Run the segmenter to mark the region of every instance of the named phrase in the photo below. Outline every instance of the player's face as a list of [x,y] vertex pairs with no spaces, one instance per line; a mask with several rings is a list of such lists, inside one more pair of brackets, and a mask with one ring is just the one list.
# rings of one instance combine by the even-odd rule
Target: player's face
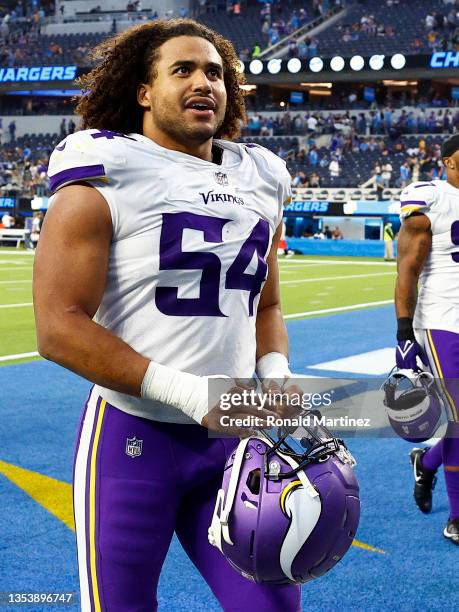
[[144,134],[150,136],[164,146],[174,148],[174,143],[181,145],[199,146],[209,141],[221,126],[225,116],[227,96],[223,75],[222,59],[213,45],[202,37],[180,36],[169,40],[160,47],[155,67],[156,76],[151,84],[142,86],[139,91],[139,103],[148,109],[144,119]]

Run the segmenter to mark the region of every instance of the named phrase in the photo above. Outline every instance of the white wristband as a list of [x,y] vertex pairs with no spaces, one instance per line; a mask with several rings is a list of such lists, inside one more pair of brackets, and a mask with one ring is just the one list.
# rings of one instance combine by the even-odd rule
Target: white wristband
[[263,356],[257,361],[256,368],[256,373],[260,379],[281,379],[285,377],[289,377],[291,374],[287,358],[284,354],[277,352],[271,352]]
[[174,406],[180,410],[200,424],[209,411],[208,404],[208,378],[191,374],[151,361],[146,371],[141,387],[141,397],[157,401]]

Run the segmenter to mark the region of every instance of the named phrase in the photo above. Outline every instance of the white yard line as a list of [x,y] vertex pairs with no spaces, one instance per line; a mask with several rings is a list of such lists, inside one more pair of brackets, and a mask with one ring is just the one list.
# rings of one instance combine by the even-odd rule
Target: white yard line
[[15,284],[30,283],[33,281],[30,279],[26,279],[28,280],[0,280],[0,284],[2,285],[9,284]]
[[307,366],[309,368],[319,370],[325,370],[341,372],[347,372],[357,374],[366,374],[380,376],[386,375],[391,369],[394,364],[395,358],[395,350],[392,346],[387,348],[379,349],[358,354],[338,359]]
[[280,281],[280,284],[283,285],[295,283],[307,283],[324,281],[331,280],[345,280],[349,279],[362,278],[384,276],[393,276],[394,273],[392,272],[386,272],[366,274],[361,274],[338,276],[332,276],[303,279],[292,281],[287,280],[285,281]]
[[33,303],[31,302],[26,302],[28,303],[24,303],[6,304],[0,304],[0,309],[10,308],[14,308],[25,307],[33,306]]
[[366,303],[355,304],[347,306],[330,308],[326,309],[311,311],[307,311],[303,312],[284,315],[284,319],[291,319],[311,316],[323,314],[337,313],[339,312],[370,307],[393,304],[393,300],[386,300],[382,301],[378,301]]
[[32,351],[34,352],[29,352],[20,354],[16,354],[6,355],[0,356],[0,362],[4,361],[17,360],[32,357],[39,356],[39,353],[36,351]]
[[13,265],[24,269],[32,267],[33,263],[34,262],[26,262],[19,260],[8,260],[0,259],[0,265],[5,266],[13,266]]
[[26,251],[7,249],[0,249],[0,255],[5,255],[22,256],[20,255],[27,256],[32,256],[36,253],[31,251]]
[[349,260],[337,260],[329,259],[331,260],[324,259],[310,260],[306,259],[302,260],[289,259],[287,260],[282,260],[282,264],[283,263],[290,265],[311,265],[311,263],[317,264],[340,265],[352,265],[356,266],[360,265],[365,266],[395,266],[397,262],[371,261]]

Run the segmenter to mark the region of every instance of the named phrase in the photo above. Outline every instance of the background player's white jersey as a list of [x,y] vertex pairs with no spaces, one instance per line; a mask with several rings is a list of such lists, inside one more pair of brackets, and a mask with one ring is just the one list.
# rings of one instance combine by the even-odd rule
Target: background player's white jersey
[[[233,377],[251,377],[254,371],[256,346],[255,322],[260,293],[267,275],[266,259],[274,233],[282,218],[283,203],[290,198],[290,177],[282,160],[259,145],[241,145],[224,141],[214,141],[223,151],[222,165],[218,165],[183,153],[165,149],[143,135],[131,134],[127,136],[107,131],[85,130],[69,136],[57,146],[50,159],[49,174],[51,191],[78,181],[89,181],[106,199],[111,212],[113,231],[106,289],[94,320],[115,333],[140,353],[163,364],[198,375],[224,374]],[[189,418],[174,408],[101,388],[100,394],[104,399],[127,412],[152,419],[179,422],[188,422]]]
[[418,182],[410,185],[401,192],[401,219],[405,218],[414,212],[420,212],[428,216],[431,223],[432,239],[432,247],[420,277],[420,287],[414,321],[414,327],[418,329],[439,329],[459,333],[459,190],[445,181],[434,180],[430,182]]

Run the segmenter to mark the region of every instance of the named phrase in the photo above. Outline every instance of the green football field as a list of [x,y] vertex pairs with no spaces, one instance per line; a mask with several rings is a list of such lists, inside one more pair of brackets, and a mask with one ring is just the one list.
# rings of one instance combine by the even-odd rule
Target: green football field
[[[393,298],[395,275],[395,264],[366,258],[331,258],[304,256],[295,256],[288,259],[281,258],[279,262],[281,273],[281,284],[283,308],[286,319],[309,317],[370,307],[374,305],[389,304]],[[28,353],[35,353],[36,347],[32,301],[32,282],[33,254],[12,248],[0,249],[0,365],[38,358]]]

